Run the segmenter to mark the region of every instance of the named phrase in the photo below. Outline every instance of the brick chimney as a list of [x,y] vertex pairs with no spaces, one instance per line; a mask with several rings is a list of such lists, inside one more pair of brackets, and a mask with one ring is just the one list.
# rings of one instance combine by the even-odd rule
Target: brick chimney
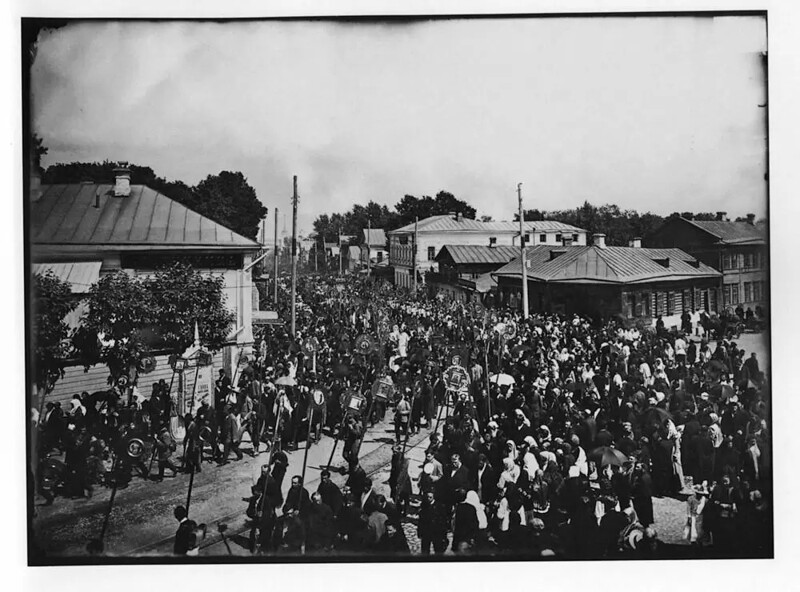
[[754,226],[755,218],[755,214],[749,213],[746,215],[747,221],[747,223],[752,226],[753,224]]
[[456,215],[456,220],[457,222],[461,222],[463,219],[463,213],[461,212],[457,212]]
[[718,211],[717,213],[716,211],[716,220],[719,221],[725,221],[727,212],[722,211]]
[[593,237],[593,245],[597,247],[602,249],[606,248],[605,239],[606,235],[602,233],[594,233],[592,239]]
[[634,238],[633,238],[630,244],[631,247],[636,248],[641,248],[642,246],[642,242],[641,244],[642,239],[640,237],[636,237]]
[[114,196],[119,197],[126,197],[130,195],[130,182],[131,172],[126,163],[122,162],[119,167],[114,168],[115,180],[115,184],[113,190]]

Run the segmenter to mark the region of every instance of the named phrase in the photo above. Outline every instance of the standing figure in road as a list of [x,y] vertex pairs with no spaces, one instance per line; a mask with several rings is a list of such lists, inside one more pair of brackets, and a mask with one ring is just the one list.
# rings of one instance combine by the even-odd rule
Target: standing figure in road
[[157,481],[162,481],[164,477],[164,472],[167,467],[173,472],[173,477],[177,475],[180,470],[172,463],[171,455],[177,448],[176,442],[170,435],[167,427],[162,427],[158,437],[155,441],[155,445],[157,453],[158,463],[158,476],[154,479]]
[[226,416],[223,425],[222,437],[224,445],[224,449],[222,457],[219,464],[224,465],[228,463],[228,459],[231,451],[235,452],[238,461],[243,458],[243,454],[239,448],[240,440],[241,436],[239,423],[235,413],[230,405],[225,405],[225,412]]

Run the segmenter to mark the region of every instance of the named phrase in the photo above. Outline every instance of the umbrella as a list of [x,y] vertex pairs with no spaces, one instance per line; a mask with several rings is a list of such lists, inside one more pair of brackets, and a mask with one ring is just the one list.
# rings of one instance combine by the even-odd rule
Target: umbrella
[[642,423],[649,424],[656,423],[660,425],[667,419],[672,419],[672,415],[664,409],[659,407],[651,407],[643,412],[641,415]]
[[589,453],[588,458],[601,467],[608,465],[623,466],[627,460],[627,457],[620,451],[612,447],[606,446],[601,446]]
[[514,347],[513,347],[511,351],[511,352],[515,357],[520,355],[520,354],[531,350],[530,346],[524,345],[518,345]]
[[281,386],[296,386],[296,382],[295,379],[288,375],[284,376],[278,378],[275,382],[276,385]]
[[423,348],[415,351],[411,354],[410,359],[413,362],[419,363],[424,361],[431,355],[431,351],[427,348]]
[[489,376],[490,383],[497,384],[501,386],[515,384],[516,380],[511,376],[504,373],[496,374]]
[[729,368],[720,360],[716,359],[710,361],[709,365],[709,369],[721,372],[727,372]]

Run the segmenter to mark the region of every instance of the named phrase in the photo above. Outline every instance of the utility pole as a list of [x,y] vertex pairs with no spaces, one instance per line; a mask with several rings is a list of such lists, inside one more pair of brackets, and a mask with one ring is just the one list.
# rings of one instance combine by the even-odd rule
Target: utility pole
[[293,178],[293,196],[292,200],[293,208],[292,237],[291,253],[292,257],[291,284],[291,335],[295,338],[296,306],[296,296],[297,256],[297,207],[298,203],[297,182],[296,174]]
[[371,270],[371,248],[370,244],[371,228],[371,220],[372,219],[368,218],[368,231],[366,239],[367,245],[367,266],[368,272],[367,277],[369,278]]
[[526,321],[529,317],[528,294],[528,289],[526,267],[526,260],[524,226],[524,220],[521,189],[522,183],[518,183],[517,192],[518,190],[519,212],[520,236],[521,262],[522,274],[521,276],[522,284],[523,316]]
[[341,226],[339,226],[338,233],[339,256],[339,276],[343,275],[342,274],[343,255],[342,250],[342,243]]
[[273,279],[274,293],[273,300],[276,306],[278,301],[278,218],[279,212],[278,208],[275,208],[274,215],[274,242],[273,265]]
[[414,233],[412,254],[413,260],[413,286],[414,294],[416,294],[417,288],[417,255],[418,233],[418,215],[415,219]]

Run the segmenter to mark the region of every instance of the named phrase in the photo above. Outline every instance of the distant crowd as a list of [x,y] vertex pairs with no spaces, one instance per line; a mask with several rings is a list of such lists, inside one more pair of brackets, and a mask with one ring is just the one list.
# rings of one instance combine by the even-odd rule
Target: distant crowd
[[[156,383],[147,398],[118,389],[74,397],[66,411],[50,403],[36,421],[44,470],[38,491],[51,503],[56,493],[67,496],[90,495],[94,485],[137,475],[150,479],[203,469],[205,464],[270,451],[246,508],[251,521],[251,549],[265,553],[369,553],[380,555],[409,552],[408,533],[413,532],[422,553],[495,554],[569,558],[666,557],[673,551],[660,538],[652,499],[665,495],[685,501],[684,537],[697,552],[726,556],[769,555],[772,543],[770,386],[755,353],[742,351],[726,328],[708,326],[703,338],[695,336],[698,321],[687,315],[678,331],[636,329],[614,320],[591,320],[575,315],[532,315],[525,321],[519,312],[414,295],[362,278],[300,277],[296,337],[280,326],[265,329],[247,363],[232,377],[220,371],[214,401],[183,417],[187,438],[179,446],[169,433],[176,413],[167,383]],[[322,435],[339,437],[347,480],[341,489],[324,472],[319,486],[310,490],[294,475],[287,495],[282,492],[289,456],[301,440],[317,441]],[[394,423],[396,442],[391,463],[390,496],[381,495],[362,466],[359,452],[364,433],[388,415]],[[442,427],[426,441],[426,461],[412,471],[406,446],[409,435]],[[455,362],[467,370],[469,385],[451,392],[442,373]],[[178,553],[196,550],[197,541],[181,535]],[[375,395],[378,380],[392,384],[388,399]],[[146,442],[146,454],[130,454],[134,439]],[[192,532],[190,520],[177,511],[183,534]]]

